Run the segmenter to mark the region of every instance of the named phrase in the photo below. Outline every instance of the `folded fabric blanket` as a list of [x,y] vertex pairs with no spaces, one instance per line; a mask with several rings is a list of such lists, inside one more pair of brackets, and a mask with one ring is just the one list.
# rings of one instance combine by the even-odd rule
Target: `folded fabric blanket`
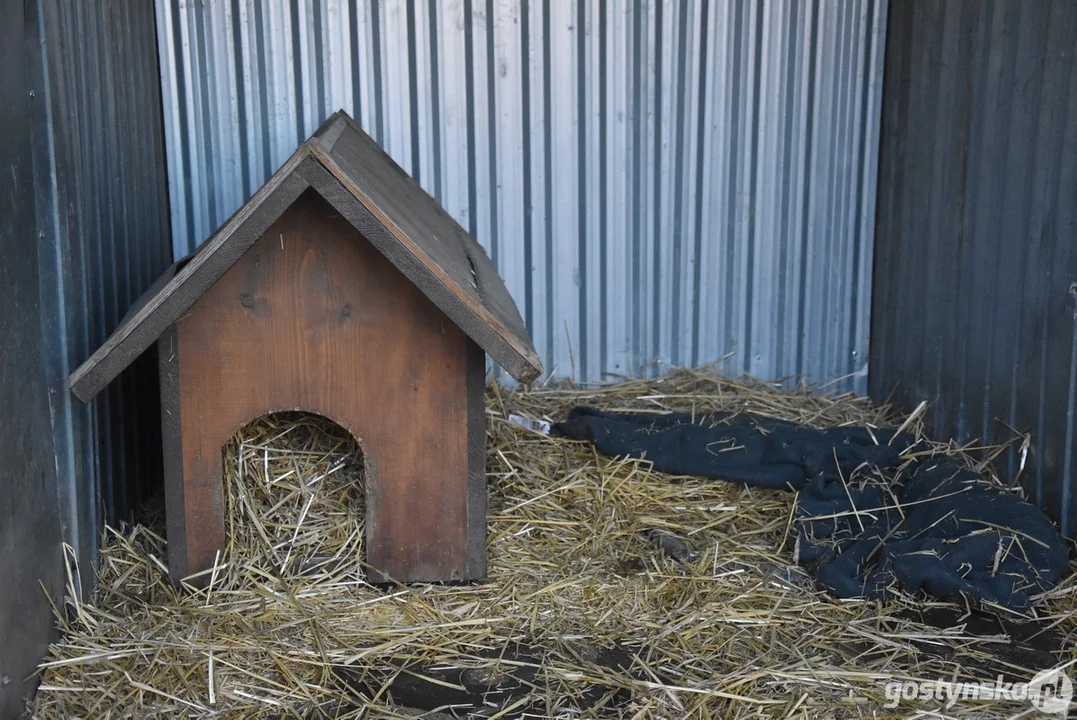
[[560,436],[592,442],[598,451],[609,456],[647,459],[658,472],[706,477],[798,492],[795,515],[800,562],[814,569],[818,583],[837,597],[883,599],[894,588],[953,601],[966,597],[1016,609],[1027,608],[1031,595],[1051,588],[1061,579],[1069,564],[1067,548],[1058,530],[1040,510],[947,457],[903,458],[916,439],[890,430],[840,427],[818,430],[767,417],[744,414],[715,413],[693,417],[686,414],[610,413],[580,406],[554,428]]

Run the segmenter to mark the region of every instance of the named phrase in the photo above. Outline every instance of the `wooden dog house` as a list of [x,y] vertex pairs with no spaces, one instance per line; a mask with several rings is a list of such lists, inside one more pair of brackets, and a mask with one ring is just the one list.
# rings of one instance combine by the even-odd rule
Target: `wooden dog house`
[[170,569],[174,581],[208,570],[225,544],[221,472],[222,447],[237,430],[258,417],[278,411],[301,410],[323,415],[349,430],[361,447],[365,466],[367,563],[384,577],[400,581],[445,581],[483,578],[485,571],[485,352],[520,382],[533,381],[543,370],[517,308],[484,250],[344,112],[337,112],[192,256],[173,265],[138,301],[104,345],[68,378],[68,385],[79,398],[88,402],[155,341],[158,347],[165,463],[166,512]]

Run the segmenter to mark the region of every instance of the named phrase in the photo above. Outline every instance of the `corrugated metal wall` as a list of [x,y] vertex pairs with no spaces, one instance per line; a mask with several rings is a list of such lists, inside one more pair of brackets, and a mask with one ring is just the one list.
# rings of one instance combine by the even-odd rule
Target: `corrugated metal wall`
[[549,370],[594,380],[604,371],[635,374],[647,361],[694,365],[728,356],[727,365],[764,377],[801,373],[815,379],[849,376],[835,386],[865,389],[881,67],[886,0],[796,2],[569,0],[275,0],[157,0],[174,243],[177,254],[189,252],[231,214],[326,116],[341,106],[355,116],[385,149],[485,245],[507,281]]
[[47,388],[42,365],[43,356],[33,169],[31,99],[28,67],[32,64],[23,29],[33,21],[23,0],[0,0],[0,179],[0,414],[4,425],[0,437],[0,718],[21,718],[24,699],[35,683],[23,681],[32,674],[55,632],[51,608],[42,590],[62,598],[64,577]]
[[915,0],[892,0],[887,48],[878,213],[871,377],[872,395],[882,398],[896,388],[895,399],[909,408],[921,399],[934,400],[929,419],[938,436],[1000,441],[1015,431],[1033,433],[1023,471],[1020,449],[1003,458],[1002,471],[1021,481],[1032,499],[1063,524],[1063,532],[1077,537],[1077,213],[1077,5],[1071,0],[974,3]]
[[[144,491],[161,484],[159,410],[155,358],[143,357],[90,404],[82,404],[65,387],[66,376],[102,344],[133,302],[172,261],[154,8],[146,2],[36,0],[28,3],[36,16],[27,29],[31,51],[34,172],[45,358],[63,537],[75,547],[84,570],[92,567],[103,519],[113,524],[130,516],[144,498]],[[92,583],[92,573],[84,572],[83,582]]]
[[66,574],[62,542],[70,543],[78,559],[83,590],[91,585],[102,521],[126,518],[146,487],[160,483],[159,402],[154,365],[133,368],[89,407],[75,400],[64,385],[67,374],[107,337],[129,305],[171,260],[161,106],[153,4],[101,0],[0,0],[0,265],[0,553],[0,718],[20,717],[38,679],[34,673],[56,631],[52,602],[62,607]]

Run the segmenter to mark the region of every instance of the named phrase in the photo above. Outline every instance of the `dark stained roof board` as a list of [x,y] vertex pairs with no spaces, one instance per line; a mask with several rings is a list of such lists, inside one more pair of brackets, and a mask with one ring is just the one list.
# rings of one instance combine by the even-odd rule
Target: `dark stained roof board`
[[136,304],[105,343],[68,377],[68,387],[84,402],[93,398],[186,312],[308,187],[314,188],[462,330],[519,382],[530,382],[541,374],[542,366],[517,307],[483,248],[457,223],[343,111],[338,111],[282,165],[280,169],[182,265],[175,265]]

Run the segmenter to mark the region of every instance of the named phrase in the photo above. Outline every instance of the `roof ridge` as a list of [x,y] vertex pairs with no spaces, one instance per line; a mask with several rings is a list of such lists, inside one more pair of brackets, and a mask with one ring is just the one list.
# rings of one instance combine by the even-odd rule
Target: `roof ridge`
[[68,377],[67,386],[84,402],[92,398],[170,327],[198,300],[309,187],[318,192],[451,320],[520,382],[530,382],[542,372],[542,366],[516,305],[486,251],[344,111],[337,111],[283,163],[268,181],[224,223],[182,267],[173,266],[171,279],[160,278],[135,304],[106,342]]

